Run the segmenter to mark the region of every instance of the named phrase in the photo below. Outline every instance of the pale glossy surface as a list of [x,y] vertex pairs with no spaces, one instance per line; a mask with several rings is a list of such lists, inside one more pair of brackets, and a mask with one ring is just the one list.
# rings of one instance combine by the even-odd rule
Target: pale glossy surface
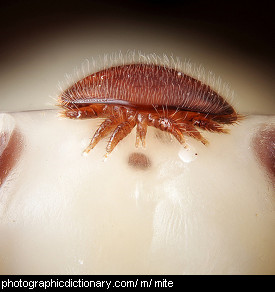
[[0,189],[0,273],[11,274],[68,274],[257,274],[274,273],[275,217],[274,189],[264,170],[258,163],[251,148],[250,141],[255,132],[263,123],[274,124],[274,117],[260,116],[250,116],[239,126],[230,127],[232,134],[206,134],[210,144],[207,148],[191,138],[187,140],[191,146],[189,155],[175,140],[149,127],[146,150],[138,150],[150,157],[151,167],[145,170],[135,169],[127,164],[129,155],[135,150],[135,131],[122,141],[104,163],[106,141],[102,141],[87,157],[81,155],[98,124],[98,120],[58,120],[56,111],[31,112],[13,113],[0,121],[14,121],[24,137],[24,151],[17,165]]

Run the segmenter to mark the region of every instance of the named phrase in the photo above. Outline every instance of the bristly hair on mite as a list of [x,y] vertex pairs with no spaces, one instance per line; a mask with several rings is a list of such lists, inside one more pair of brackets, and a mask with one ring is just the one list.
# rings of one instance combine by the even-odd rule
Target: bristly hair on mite
[[[165,55],[161,58],[154,54],[146,55],[139,53],[137,58],[134,52],[130,53],[124,59],[122,54],[114,55],[110,57],[105,56],[102,61],[103,66],[94,73],[85,76],[75,83],[69,86],[58,97],[59,106],[63,108],[61,116],[73,119],[105,118],[96,131],[84,153],[88,153],[105,136],[110,135],[106,150],[106,156],[110,154],[119,142],[125,137],[136,127],[136,147],[140,144],[145,148],[145,139],[148,125],[172,134],[182,145],[186,146],[184,136],[191,136],[206,145],[208,141],[203,137],[198,129],[214,132],[227,133],[228,129],[223,128],[225,124],[234,124],[242,118],[222,96],[222,92],[228,92],[228,85],[222,86],[220,79],[216,79],[212,73],[208,74],[207,83],[201,67],[195,73],[187,61],[183,67],[179,59],[169,58]],[[197,72],[197,78],[193,77]],[[181,66],[186,70],[181,70]]]

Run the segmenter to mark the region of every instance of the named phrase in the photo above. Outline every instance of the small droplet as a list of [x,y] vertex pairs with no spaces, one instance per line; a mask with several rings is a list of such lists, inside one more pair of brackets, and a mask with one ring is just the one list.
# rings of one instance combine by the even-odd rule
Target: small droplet
[[188,163],[195,160],[196,159],[198,154],[195,150],[195,148],[188,144],[188,146],[187,148],[181,147],[180,151],[178,153],[179,158],[183,161],[183,162]]

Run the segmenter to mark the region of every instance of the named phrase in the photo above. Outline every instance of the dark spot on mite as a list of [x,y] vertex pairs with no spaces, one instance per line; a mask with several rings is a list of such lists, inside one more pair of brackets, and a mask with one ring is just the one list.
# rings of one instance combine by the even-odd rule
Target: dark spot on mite
[[258,131],[256,133],[252,139],[251,143],[256,157],[261,164],[265,169],[266,170],[268,175],[271,179],[274,184],[275,180],[275,126],[267,125],[262,125]]
[[6,178],[9,174],[16,164],[18,160],[22,150],[23,140],[22,136],[18,130],[14,130],[11,135],[11,136],[8,142],[9,135],[5,132],[0,133],[0,150],[2,147],[4,148],[2,153],[0,157],[0,187],[4,182]]
[[128,162],[129,166],[136,168],[136,169],[145,170],[151,167],[151,162],[149,158],[144,154],[136,152],[129,154]]

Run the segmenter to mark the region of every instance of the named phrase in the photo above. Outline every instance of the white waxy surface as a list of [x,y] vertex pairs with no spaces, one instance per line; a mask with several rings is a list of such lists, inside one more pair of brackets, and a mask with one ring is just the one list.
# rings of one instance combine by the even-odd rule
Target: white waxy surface
[[[230,127],[231,135],[202,132],[210,143],[207,147],[190,138],[186,140],[192,149],[188,155],[180,144],[150,127],[146,139],[146,149],[135,149],[135,130],[122,141],[104,163],[106,140],[101,141],[86,157],[82,155],[100,120],[59,120],[56,111],[35,111],[7,114],[5,120],[14,118],[16,126],[24,137],[24,149],[20,160],[0,189],[0,274],[11,274],[179,274],[269,274],[275,272],[275,235],[274,190],[270,180],[255,158],[250,145],[251,138],[260,125],[275,123],[274,116],[249,116],[238,126]],[[128,156],[135,151],[143,153],[151,160],[151,167],[143,170],[128,166]]]

